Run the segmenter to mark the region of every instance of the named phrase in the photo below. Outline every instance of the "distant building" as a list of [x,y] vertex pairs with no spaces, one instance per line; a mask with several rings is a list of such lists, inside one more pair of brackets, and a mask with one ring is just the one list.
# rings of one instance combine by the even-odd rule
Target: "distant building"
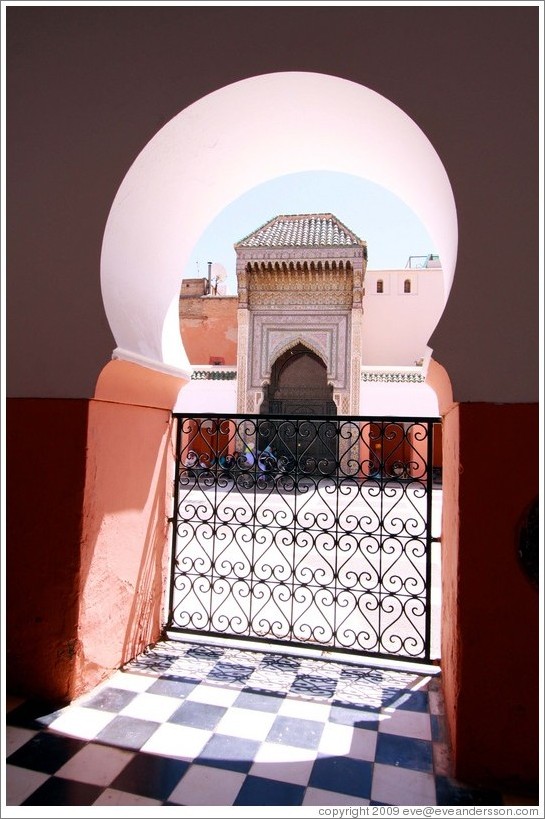
[[410,257],[404,269],[371,270],[367,268],[367,244],[331,213],[278,215],[235,244],[238,295],[214,295],[206,278],[183,279],[180,295],[180,320],[183,343],[194,369],[193,383],[181,392],[187,411],[203,409],[245,413],[269,413],[434,415],[436,411],[435,393],[425,384],[426,366],[430,352],[427,344],[444,306],[443,274],[437,255]]

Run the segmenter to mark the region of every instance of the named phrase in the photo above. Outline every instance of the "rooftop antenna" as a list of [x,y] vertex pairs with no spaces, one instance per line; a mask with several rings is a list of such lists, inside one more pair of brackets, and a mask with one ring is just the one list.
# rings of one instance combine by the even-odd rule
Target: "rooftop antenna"
[[225,289],[223,283],[227,277],[227,272],[225,268],[222,264],[216,262],[211,265],[210,271],[212,276],[214,280],[213,284],[214,288],[214,295],[223,295]]
[[208,263],[208,280],[207,295],[211,295],[211,277],[212,263],[210,260]]

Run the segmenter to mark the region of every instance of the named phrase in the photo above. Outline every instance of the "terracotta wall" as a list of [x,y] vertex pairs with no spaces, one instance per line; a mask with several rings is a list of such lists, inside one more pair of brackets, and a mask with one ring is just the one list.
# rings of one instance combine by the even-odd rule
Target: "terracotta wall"
[[189,360],[191,364],[209,364],[212,357],[223,357],[223,364],[236,365],[237,361],[238,321],[237,313],[238,305],[238,299],[235,295],[226,297],[188,298],[180,298],[180,319],[182,340]]
[[459,504],[459,406],[451,402],[442,414],[443,450],[441,552],[441,570],[442,574],[441,595],[441,665],[446,714],[448,722],[452,747],[452,758],[455,765],[457,758],[457,724],[462,655],[459,628],[458,560]]
[[[466,781],[492,784],[499,781],[514,788],[538,782],[538,747],[539,623],[538,592],[520,566],[517,553],[518,533],[523,514],[538,493],[538,462],[536,451],[539,429],[537,404],[465,403],[450,411],[444,419],[444,507],[447,511],[443,523],[443,604],[442,667],[457,776]],[[456,451],[459,445],[459,489],[456,485]],[[458,413],[460,426],[458,439],[455,428]]]
[[167,520],[172,462],[171,414],[165,409],[99,401],[12,399],[8,400],[9,450],[7,569],[10,576],[7,604],[7,688],[15,693],[65,701],[86,691],[159,637],[164,618],[163,612],[169,544]]
[[81,560],[80,545],[84,490],[88,407],[88,400],[8,399],[7,404],[7,485],[6,568],[9,579],[6,590],[6,684],[8,689],[23,695],[35,694],[44,698],[65,699],[70,695],[78,648],[79,578]]

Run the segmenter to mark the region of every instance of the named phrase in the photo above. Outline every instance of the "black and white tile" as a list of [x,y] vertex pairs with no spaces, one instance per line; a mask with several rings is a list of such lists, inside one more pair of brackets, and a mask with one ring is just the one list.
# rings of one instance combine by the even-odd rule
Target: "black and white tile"
[[149,649],[93,691],[61,709],[44,702],[8,701],[6,779],[7,805],[36,806],[169,806],[468,805],[502,805],[501,793],[465,788],[450,777],[448,743],[439,677],[308,657],[300,658],[288,654],[167,640]]

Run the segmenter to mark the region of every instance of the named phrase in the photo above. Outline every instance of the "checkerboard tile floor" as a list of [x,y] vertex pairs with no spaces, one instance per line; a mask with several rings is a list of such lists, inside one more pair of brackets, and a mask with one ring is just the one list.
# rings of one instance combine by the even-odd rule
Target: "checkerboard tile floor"
[[6,805],[39,806],[166,806],[504,805],[500,793],[467,788],[449,777],[449,755],[439,677],[308,657],[208,644],[167,640],[150,648],[93,691],[58,710],[45,703],[9,700],[7,718]]

